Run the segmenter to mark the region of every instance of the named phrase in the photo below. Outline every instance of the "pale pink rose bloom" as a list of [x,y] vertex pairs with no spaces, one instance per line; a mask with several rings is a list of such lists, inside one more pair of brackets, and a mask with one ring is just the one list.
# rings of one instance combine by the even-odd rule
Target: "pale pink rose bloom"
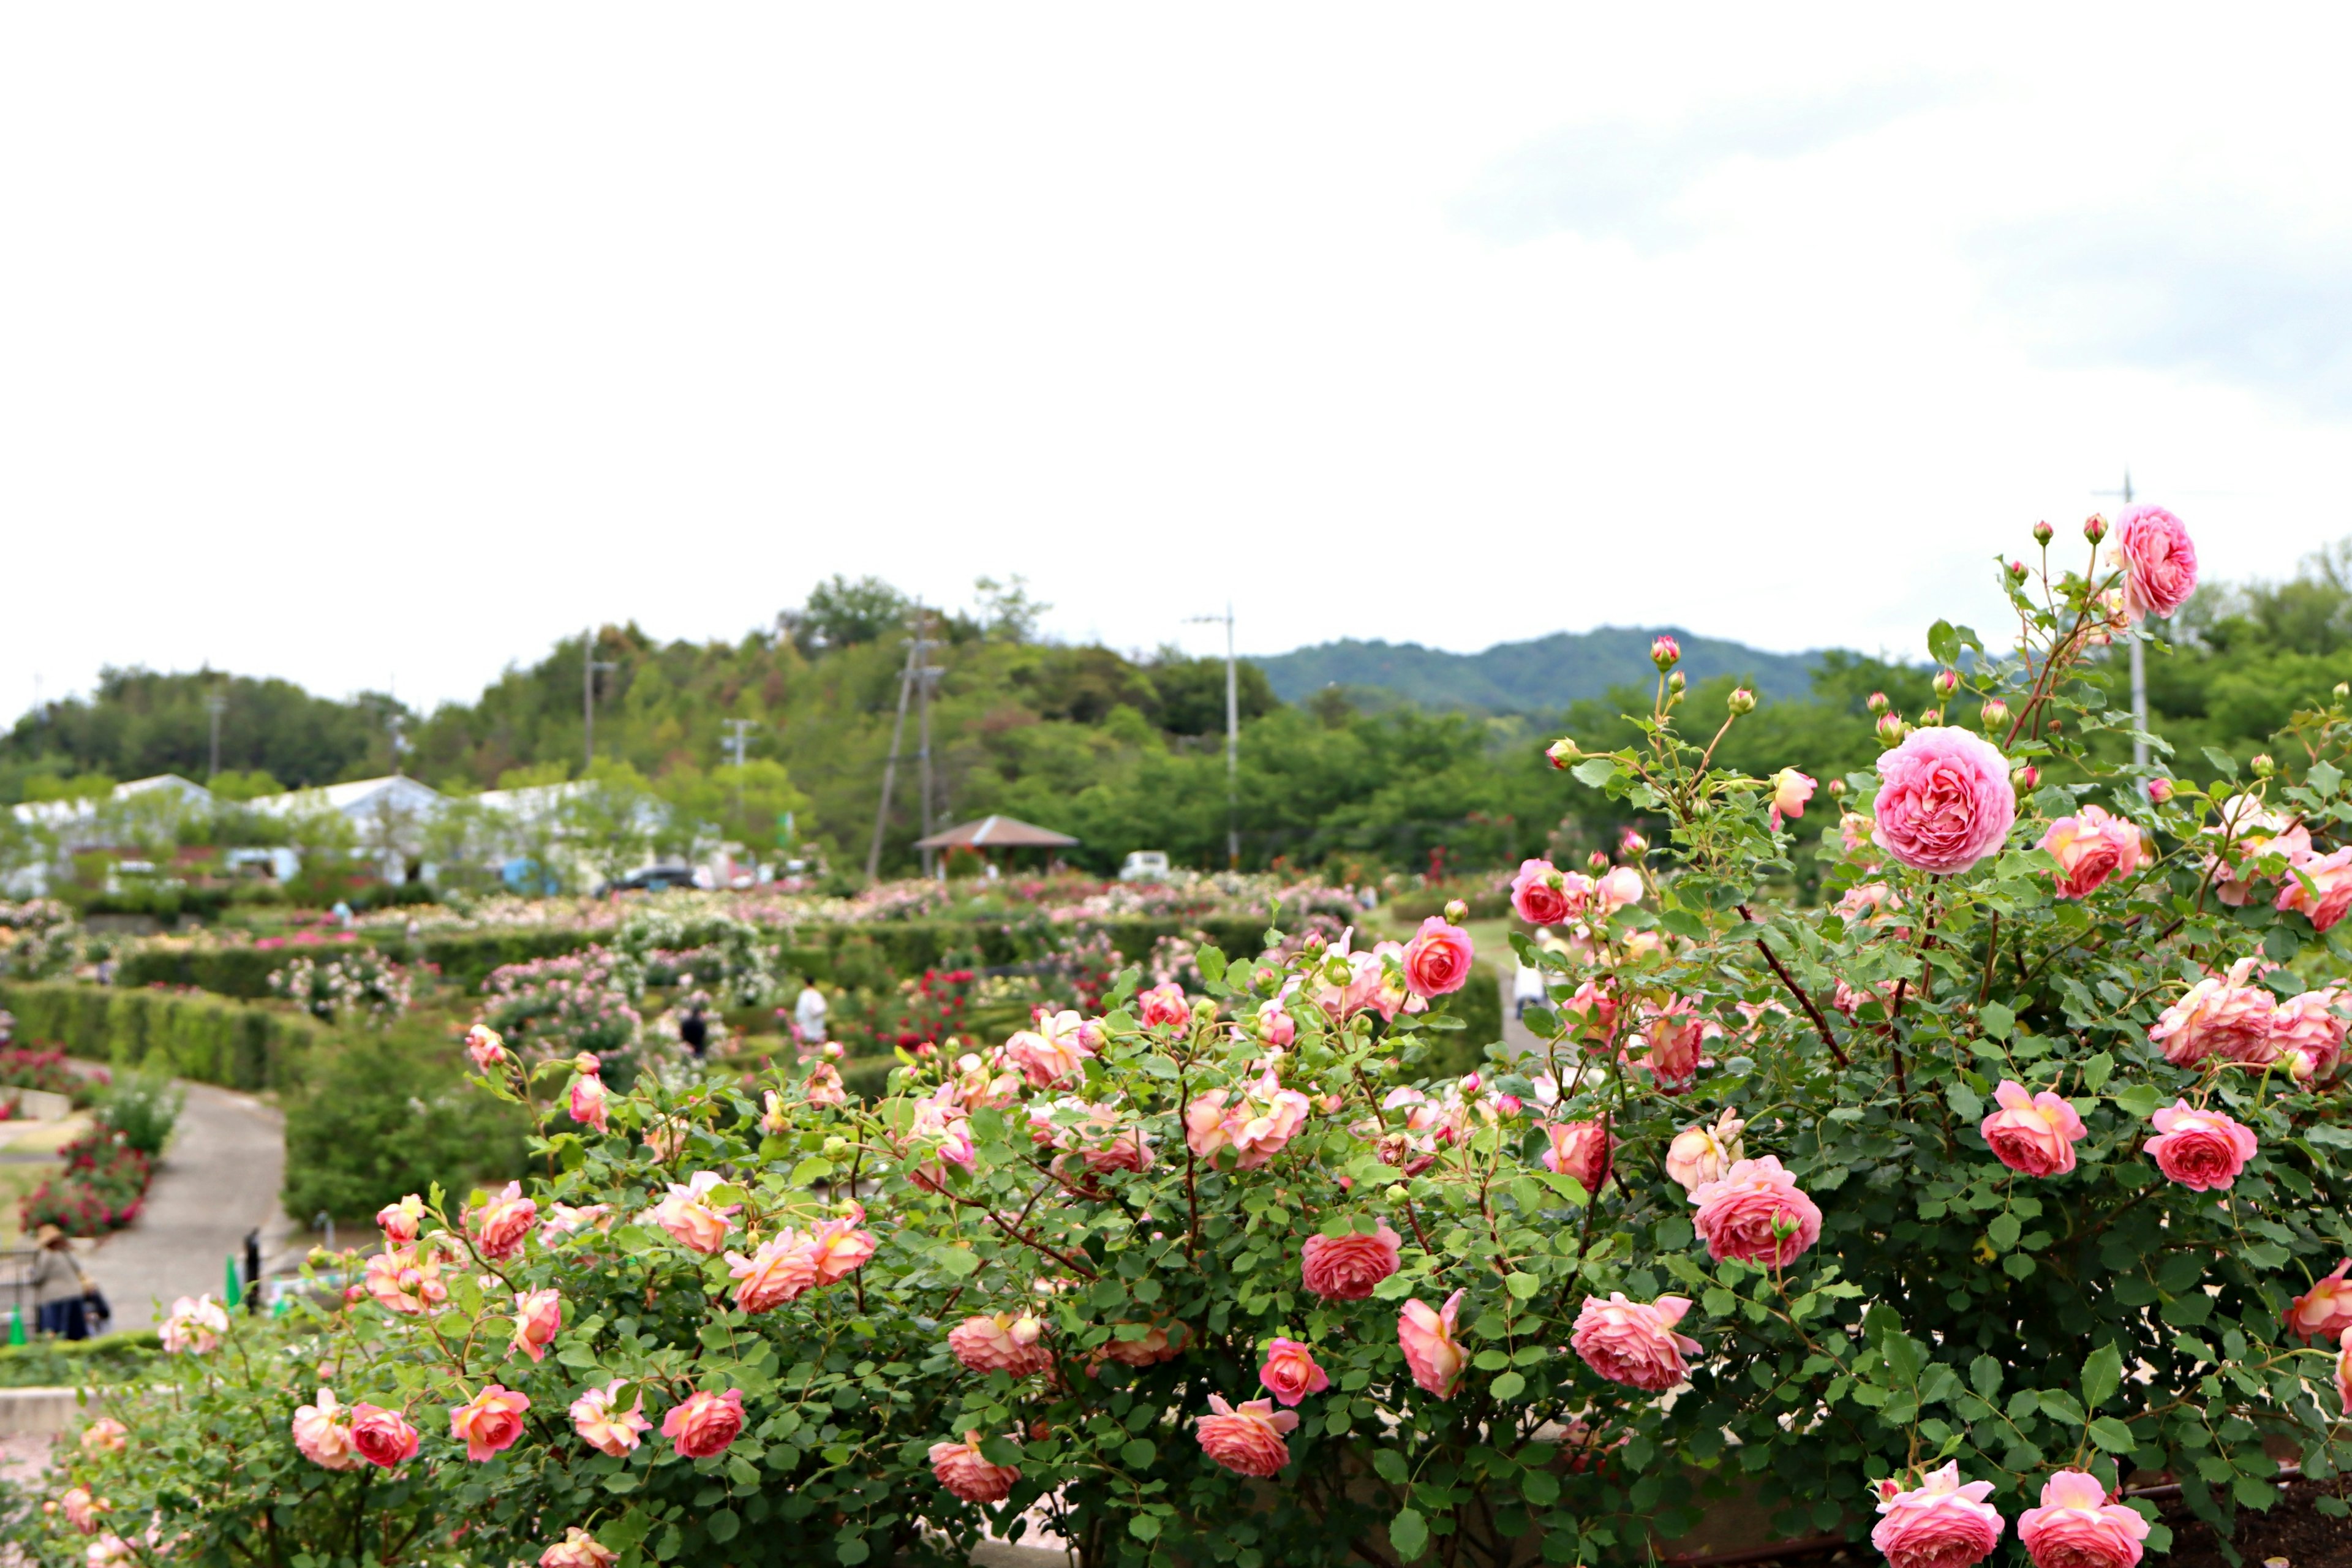
[[2005,759],[1992,744],[1972,731],[1954,727],[1931,726],[1915,730],[1876,761],[1882,784],[1874,801],[1874,841],[1901,863],[1922,872],[1962,873],[2001,846],[2015,818],[2016,800]]
[[1299,1418],[1292,1410],[1276,1411],[1271,1400],[1247,1401],[1236,1407],[1214,1394],[1210,1396],[1212,1414],[1195,1418],[1197,1440],[1204,1453],[1218,1465],[1236,1474],[1267,1479],[1278,1474],[1288,1463],[1286,1435],[1297,1426]]
[[2160,1135],[2147,1140],[2147,1150],[2168,1178],[2193,1191],[2227,1190],[2259,1149],[2255,1133],[2222,1112],[2192,1110],[2185,1100],[2176,1100],[2175,1106],[2156,1111],[2152,1120]]
[[1590,1194],[1597,1195],[1611,1172],[1613,1149],[1619,1142],[1609,1130],[1595,1121],[1547,1123],[1543,1129],[1550,1143],[1539,1157],[1546,1169],[1575,1178]]
[[500,1034],[478,1022],[470,1027],[465,1038],[465,1047],[469,1056],[478,1068],[486,1071],[508,1059],[508,1054]]
[[2305,913],[2315,931],[2326,932],[2337,923],[2352,905],[2352,844],[2322,857],[2309,858],[2291,869],[2283,880],[2274,907],[2281,910]]
[[1098,1353],[1122,1364],[1137,1368],[1148,1367],[1170,1360],[1181,1353],[1190,1342],[1190,1331],[1180,1322],[1171,1324],[1153,1323],[1139,1339],[1129,1340],[1114,1336],[1101,1347]]
[[159,1331],[161,1347],[169,1353],[208,1353],[216,1348],[230,1327],[224,1309],[207,1294],[198,1298],[177,1298]]
[[2112,554],[2125,571],[2124,596],[2126,611],[2131,620],[2172,616],[2189,596],[2198,580],[2197,552],[2180,520],[2162,507],[2143,503],[2126,508],[2116,521]]
[[1701,1343],[1674,1330],[1693,1304],[1687,1299],[1667,1294],[1648,1304],[1631,1301],[1621,1292],[1613,1292],[1606,1303],[1588,1295],[1574,1326],[1570,1344],[1601,1377],[1652,1393],[1664,1393],[1682,1382],[1689,1371],[1684,1356],[1701,1352]]
[[439,1257],[427,1250],[414,1247],[394,1249],[369,1257],[362,1277],[367,1293],[382,1306],[404,1315],[418,1315],[446,1300],[446,1287],[441,1282]]
[[1719,1023],[1698,1013],[1695,1002],[1677,996],[1662,1008],[1649,1003],[1643,1005],[1643,1023],[1633,1043],[1647,1049],[1638,1063],[1650,1068],[1659,1086],[1672,1091],[1689,1083],[1700,1067],[1704,1044],[1723,1035]]
[[2128,876],[2140,864],[2141,840],[2139,830],[2129,822],[2116,817],[2095,805],[2084,805],[2075,815],[2054,819],[2038,847],[2049,853],[2057,863],[2053,874],[2057,896],[2063,899],[2084,898],[2112,876]]
[[2347,1415],[2352,1415],[2352,1329],[2347,1329],[2339,1341],[2339,1352],[2335,1367],[2336,1386],[2339,1395],[2339,1408]]
[[2276,1005],[2273,1012],[2271,1043],[2298,1081],[2325,1077],[2334,1072],[2343,1054],[2348,1022],[2335,1011],[2347,1000],[2342,989],[2333,986],[2304,993]]
[[1640,902],[1645,889],[1639,871],[1628,866],[1620,866],[1601,876],[1594,887],[1591,906],[1601,915],[1605,916]]
[[1469,933],[1440,916],[1426,918],[1407,947],[1402,963],[1407,986],[1416,996],[1433,997],[1456,992],[1468,981],[1474,967],[1474,948]]
[[1141,992],[1137,998],[1136,1015],[1146,1027],[1180,1026],[1190,1022],[1191,1009],[1181,985],[1170,982]]
[[569,1086],[568,1110],[572,1121],[590,1127],[600,1133],[608,1131],[607,1092],[599,1074],[590,1073],[576,1076]]
[[[959,1102],[959,1085],[950,1081],[915,1102],[914,1114],[906,1135],[906,1143],[921,1156],[908,1176],[918,1185],[932,1191],[942,1191],[947,1178],[946,1165],[951,1163],[968,1171],[975,1165],[976,1151],[968,1122],[968,1111]],[[1007,1074],[1017,1086],[1019,1078]]]
[[816,1285],[816,1268],[807,1236],[797,1230],[788,1230],[757,1247],[750,1258],[730,1250],[724,1255],[735,1282],[734,1298],[739,1308],[748,1313],[763,1312],[791,1301]]
[[1524,860],[1511,884],[1511,903],[1519,919],[1538,927],[1562,923],[1582,912],[1595,884],[1581,873],[1563,872],[1544,858]]
[[419,1236],[424,1211],[423,1199],[417,1194],[410,1193],[394,1205],[389,1205],[380,1210],[375,1218],[388,1243],[394,1246],[404,1246],[414,1242]]
[[1303,1092],[1281,1088],[1271,1068],[1258,1082],[1244,1091],[1211,1090],[1195,1098],[1186,1110],[1187,1142],[1196,1156],[1207,1160],[1229,1146],[1237,1152],[1236,1169],[1254,1169],[1264,1165],[1291,1140],[1311,1111],[1311,1103]]
[[2053,1092],[2032,1093],[2014,1080],[2004,1079],[1996,1087],[1995,1099],[2000,1109],[1984,1118],[1979,1129],[1996,1156],[2007,1167],[2031,1176],[2046,1177],[2073,1170],[2076,1163],[2074,1143],[2085,1136],[2087,1131],[2070,1102]]
[[517,1300],[511,1348],[528,1354],[534,1363],[542,1361],[547,1349],[561,1328],[562,1320],[562,1299],[559,1290],[551,1288],[526,1292]]
[[2352,1271],[2352,1259],[2346,1259],[2329,1274],[2315,1281],[2307,1292],[2293,1300],[2283,1315],[2287,1329],[2307,1340],[2336,1342],[2352,1324],[2352,1285],[2347,1282],[2347,1271]]
[[[111,1505],[97,1499],[85,1487],[76,1486],[58,1498],[58,1505],[74,1529],[85,1535],[97,1533],[101,1516],[111,1511]],[[348,1468],[348,1463],[329,1468]]]
[[1771,828],[1777,832],[1785,819],[1801,818],[1817,786],[1817,781],[1792,767],[1784,768],[1773,775],[1769,814]]
[[2038,1568],[2135,1568],[2141,1559],[2149,1524],[2132,1508],[2109,1501],[2105,1486],[2090,1474],[2061,1469],[2043,1483],[2040,1507],[2023,1511],[2018,1521],[2018,1536]]
[[1311,1346],[1291,1339],[1276,1337],[1269,1343],[1260,1367],[1261,1384],[1284,1406],[1296,1407],[1306,1395],[1326,1391],[1329,1385],[1328,1376],[1313,1357]]
[[803,1087],[803,1096],[811,1105],[837,1109],[847,1102],[847,1092],[837,1068],[830,1062],[821,1060],[812,1067]]
[[[1849,855],[1861,855],[1874,843],[1874,825],[1867,816],[1855,812],[1848,811],[1841,814],[1839,831],[1843,847]],[[1863,856],[1872,864],[1875,864],[1875,857]]]
[[1614,1037],[1620,1008],[1616,995],[1593,980],[1584,981],[1573,994],[1559,1005],[1570,1039],[1603,1045]]
[[643,1415],[643,1393],[640,1389],[632,1406],[625,1412],[618,1408],[618,1396],[627,1381],[617,1378],[601,1388],[591,1387],[570,1405],[569,1411],[576,1432],[591,1447],[613,1457],[623,1457],[638,1447],[643,1433],[651,1429],[651,1423]]
[[848,1217],[822,1221],[813,1227],[809,1240],[810,1258],[819,1287],[835,1283],[859,1269],[878,1249],[878,1237],[863,1227],[864,1211],[861,1205]]
[[614,1568],[619,1554],[599,1543],[593,1536],[580,1527],[568,1527],[564,1540],[547,1548],[538,1561],[540,1568]]
[[688,1130],[681,1125],[664,1123],[643,1130],[642,1136],[644,1144],[656,1162],[665,1163],[674,1159],[685,1145]]
[[2265,986],[2249,984],[2257,959],[2248,957],[2232,965],[2227,974],[2201,979],[2162,1014],[2148,1037],[2175,1066],[2190,1067],[2210,1057],[2261,1065],[2274,1059],[2278,1047],[2272,1038],[2275,998]]
[[1354,1300],[1368,1299],[1380,1281],[1395,1273],[1401,1263],[1401,1238],[1383,1218],[1370,1236],[1349,1231],[1337,1237],[1312,1235],[1304,1243],[1302,1279],[1307,1289],[1326,1299]]
[[1454,1337],[1456,1317],[1465,1291],[1457,1289],[1438,1310],[1417,1300],[1407,1300],[1401,1312],[1398,1328],[1399,1342],[1417,1386],[1442,1400],[1451,1398],[1468,1363],[1469,1353]]
[[522,1195],[520,1182],[512,1182],[466,1217],[478,1251],[484,1258],[500,1261],[519,1255],[538,1221],[537,1203]]
[[990,1505],[1003,1501],[1022,1475],[1018,1467],[994,1465],[981,1452],[982,1435],[976,1431],[968,1433],[963,1443],[942,1442],[932,1445],[928,1457],[937,1479],[947,1490],[965,1502]]
[[1704,1184],[1688,1194],[1695,1209],[1694,1225],[1716,1260],[1737,1259],[1780,1268],[1798,1258],[1820,1238],[1822,1212],[1783,1168],[1776,1156],[1738,1160],[1720,1181]]
[[763,1111],[759,1123],[761,1132],[769,1136],[778,1136],[789,1131],[792,1125],[791,1112],[782,1095],[772,1088],[763,1092]]
[[1666,1173],[1688,1194],[1702,1185],[1719,1181],[1744,1155],[1744,1122],[1732,1109],[1726,1108],[1712,1129],[1701,1123],[1680,1130],[1670,1143],[1665,1159]]
[[1266,1045],[1276,1049],[1287,1048],[1296,1038],[1296,1023],[1284,1005],[1283,998],[1274,998],[1261,1004],[1257,1012],[1262,1036]]
[[733,1224],[730,1216],[739,1212],[740,1205],[714,1209],[706,1200],[709,1193],[725,1183],[718,1172],[695,1172],[687,1184],[669,1184],[667,1194],[643,1216],[669,1233],[680,1244],[703,1254],[719,1254]]
[[1099,1023],[1084,1019],[1076,1011],[1066,1010],[1038,1017],[1036,1029],[1017,1032],[1005,1042],[1004,1057],[1024,1073],[1032,1088],[1052,1088],[1075,1084],[1083,1074],[1083,1063],[1096,1055],[1103,1038]]
[[1927,1474],[1917,1489],[1904,1491],[1895,1480],[1880,1481],[1877,1510],[1882,1516],[1871,1537],[1892,1568],[1969,1568],[1993,1552],[2004,1529],[2001,1515],[1982,1500],[1994,1489],[1991,1481],[1959,1482],[1957,1460]]
[[973,1372],[1004,1371],[1020,1379],[1045,1371],[1052,1364],[1052,1352],[1042,1342],[1045,1327],[1040,1319],[1025,1311],[1016,1316],[1009,1313],[970,1317],[949,1332],[947,1343],[960,1363]]
[[599,1204],[578,1207],[557,1201],[551,1205],[541,1226],[540,1235],[542,1245],[549,1245],[562,1236],[572,1234],[592,1225],[601,1230],[609,1229],[611,1205]]
[[660,1426],[660,1435],[672,1439],[676,1455],[688,1458],[709,1458],[724,1450],[740,1432],[744,1419],[740,1392],[730,1388],[720,1394],[699,1389],[667,1414]]
[[415,1455],[420,1436],[401,1414],[363,1402],[352,1405],[352,1447],[362,1459],[380,1468],[392,1469]]
[[109,1416],[101,1416],[92,1421],[83,1431],[79,1442],[86,1453],[122,1452],[127,1445],[129,1430],[120,1421]]
[[467,1401],[450,1409],[451,1437],[466,1442],[468,1460],[484,1463],[519,1440],[523,1431],[523,1414],[530,1405],[527,1395],[491,1384]]
[[87,1548],[85,1555],[86,1568],[114,1568],[137,1563],[137,1555],[133,1547],[121,1536],[109,1531]]
[[1884,880],[1857,884],[1842,896],[1836,907],[1836,912],[1849,923],[1899,912],[1905,908],[1900,898]]

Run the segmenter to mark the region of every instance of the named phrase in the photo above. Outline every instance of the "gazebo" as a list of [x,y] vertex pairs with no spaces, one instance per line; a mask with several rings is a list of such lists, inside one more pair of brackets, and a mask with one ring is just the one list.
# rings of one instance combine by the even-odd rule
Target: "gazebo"
[[1079,842],[1077,838],[1005,816],[992,815],[977,820],[951,826],[916,841],[916,847],[929,856],[946,850],[967,847],[986,857],[993,850],[1032,848],[1052,850],[1074,847]]

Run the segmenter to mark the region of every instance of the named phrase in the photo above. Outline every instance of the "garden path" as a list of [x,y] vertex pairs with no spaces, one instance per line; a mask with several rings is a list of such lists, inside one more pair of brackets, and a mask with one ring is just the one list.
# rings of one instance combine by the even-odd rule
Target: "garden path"
[[193,1082],[183,1082],[186,1100],[173,1138],[157,1169],[138,1222],[107,1238],[85,1258],[85,1267],[104,1290],[114,1311],[113,1329],[121,1332],[157,1324],[174,1297],[223,1292],[225,1258],[242,1256],[247,1233],[262,1229],[265,1267],[290,1232],[278,1205],[284,1158],[282,1118],[278,1111],[247,1095]]

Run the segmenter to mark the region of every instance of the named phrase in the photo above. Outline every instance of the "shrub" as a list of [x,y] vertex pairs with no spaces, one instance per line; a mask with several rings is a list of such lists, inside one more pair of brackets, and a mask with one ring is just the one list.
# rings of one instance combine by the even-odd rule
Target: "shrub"
[[211,996],[57,983],[0,984],[0,1005],[16,1014],[18,1034],[26,1039],[61,1047],[72,1055],[129,1068],[150,1064],[174,1076],[249,1091],[285,1088],[299,1080],[303,1061],[323,1035],[317,1022],[284,1008],[247,1005]]
[[100,1100],[95,1121],[100,1131],[115,1134],[125,1145],[150,1158],[159,1155],[166,1144],[182,1109],[184,1096],[165,1076],[142,1072],[126,1075],[115,1081]]
[[268,976],[271,991],[323,1021],[360,1018],[380,1026],[408,1010],[412,1004],[412,977],[406,969],[370,949],[358,949],[323,960],[296,956]]
[[47,1180],[22,1202],[21,1226],[27,1233],[44,1224],[55,1224],[69,1237],[96,1237],[131,1223],[139,1214],[152,1171],[148,1154],[133,1147],[118,1132],[100,1127],[58,1151],[66,1168],[58,1176]]
[[66,1052],[55,1049],[0,1047],[0,1087],[37,1089],[66,1096],[77,1108],[92,1104],[110,1081],[102,1068],[94,1074],[77,1073],[66,1066]]
[[362,1221],[407,1191],[430,1192],[435,1184],[460,1192],[478,1178],[519,1175],[525,1162],[522,1121],[511,1110],[467,1089],[446,1040],[422,1025],[406,1025],[379,1036],[348,1038],[319,1055],[302,1091],[286,1100],[285,1209],[304,1218],[323,1210],[340,1219]]

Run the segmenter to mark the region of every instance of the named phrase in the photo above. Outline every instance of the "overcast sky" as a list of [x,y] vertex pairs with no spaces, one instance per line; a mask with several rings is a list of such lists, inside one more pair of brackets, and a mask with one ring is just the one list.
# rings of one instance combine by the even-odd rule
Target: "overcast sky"
[[963,604],[975,574],[1024,573],[1065,637],[1219,647],[1183,616],[1235,604],[1244,652],[1375,635],[1465,650],[1565,628],[1670,622],[1781,650],[1832,644],[1912,653],[1938,613],[1996,629],[1989,561],[2045,516],[2070,532],[2123,470],[2189,521],[2210,576],[2277,575],[2352,526],[2341,486],[2352,408],[2352,100],[2341,83],[2346,28],[2326,11],[1974,6],[1931,26],[1916,9],[1659,11],[1654,27],[1596,7],[562,5],[14,6],[0,11],[0,509],[6,537],[0,710],[89,686],[101,663],[278,673],[331,694],[390,685],[413,703],[462,697],[584,622],[634,619],[661,637],[740,637],[836,571]]

